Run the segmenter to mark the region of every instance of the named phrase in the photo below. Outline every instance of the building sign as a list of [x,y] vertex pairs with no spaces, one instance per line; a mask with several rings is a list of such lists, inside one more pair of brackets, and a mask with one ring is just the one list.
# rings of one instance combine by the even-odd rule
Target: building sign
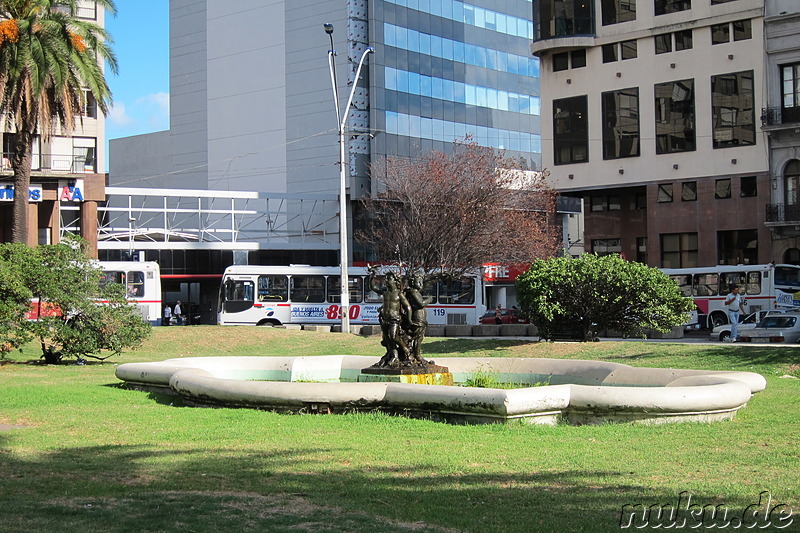
[[[0,182],[0,201],[7,202],[13,201],[14,197],[14,188],[13,184]],[[30,185],[29,187],[28,196],[29,202],[41,202],[43,197],[43,189],[41,185]]]
[[507,265],[496,263],[487,263],[482,266],[484,282],[489,283],[513,283],[515,279],[529,268],[529,264],[523,264]]
[[84,180],[80,179],[74,180],[63,180],[59,181],[58,197],[60,202],[84,202],[84,197],[83,193],[84,189]]

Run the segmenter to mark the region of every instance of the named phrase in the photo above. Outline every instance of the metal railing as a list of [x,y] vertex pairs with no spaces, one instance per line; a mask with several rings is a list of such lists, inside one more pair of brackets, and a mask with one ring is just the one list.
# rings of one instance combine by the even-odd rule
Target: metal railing
[[788,124],[795,124],[800,123],[800,107],[783,108],[781,107],[769,107],[767,108],[762,108],[761,120],[762,126],[778,126]]
[[[96,160],[91,157],[81,156],[70,154],[33,154],[31,168],[32,172],[78,173],[96,173]],[[2,162],[0,170],[7,172],[12,170],[10,161],[11,157],[11,152],[4,152],[2,156]]]
[[781,203],[777,204],[767,204],[766,215],[766,222],[800,223],[800,204],[790,204]]

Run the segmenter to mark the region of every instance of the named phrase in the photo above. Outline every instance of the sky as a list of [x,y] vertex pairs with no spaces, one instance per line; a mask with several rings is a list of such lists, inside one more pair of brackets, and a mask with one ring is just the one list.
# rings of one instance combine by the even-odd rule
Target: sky
[[106,120],[106,139],[113,139],[169,129],[169,2],[165,0],[116,0],[117,17],[106,15],[105,27],[114,40],[113,47],[118,63],[118,75],[106,70],[106,78],[112,92],[113,105]]

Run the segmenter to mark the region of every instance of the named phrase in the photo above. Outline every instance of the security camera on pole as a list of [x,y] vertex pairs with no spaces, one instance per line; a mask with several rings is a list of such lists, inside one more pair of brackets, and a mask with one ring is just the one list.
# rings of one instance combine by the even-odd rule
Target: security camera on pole
[[342,333],[350,333],[349,316],[348,248],[346,184],[346,169],[345,130],[346,124],[362,67],[368,54],[375,51],[372,47],[367,47],[361,56],[347,103],[342,114],[339,104],[339,95],[334,60],[336,53],[333,42],[333,25],[325,22],[324,29],[330,38],[331,48],[328,52],[329,65],[337,120],[340,150],[339,166],[340,174],[340,209],[339,213],[341,286],[341,297],[340,301],[342,326]]

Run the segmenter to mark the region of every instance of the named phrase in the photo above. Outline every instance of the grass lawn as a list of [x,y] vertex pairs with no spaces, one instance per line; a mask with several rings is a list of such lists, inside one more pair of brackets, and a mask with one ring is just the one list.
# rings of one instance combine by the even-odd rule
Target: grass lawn
[[624,504],[676,504],[684,490],[696,504],[728,507],[728,519],[737,518],[766,491],[794,515],[786,531],[800,531],[800,380],[779,377],[790,371],[800,376],[800,347],[770,347],[639,342],[532,343],[516,340],[430,338],[424,345],[425,358],[475,356],[599,359],[641,366],[753,371],[765,375],[769,384],[731,421],[708,424],[561,426],[486,425],[458,426],[372,413],[341,415],[290,415],[243,409],[210,409],[183,407],[176,398],[122,388],[114,375],[115,364],[181,356],[334,354],[381,355],[379,339],[267,328],[197,326],[158,328],[142,349],[100,364],[48,366],[40,363],[35,345],[0,362],[0,531],[354,531],[595,532],[618,531]]

